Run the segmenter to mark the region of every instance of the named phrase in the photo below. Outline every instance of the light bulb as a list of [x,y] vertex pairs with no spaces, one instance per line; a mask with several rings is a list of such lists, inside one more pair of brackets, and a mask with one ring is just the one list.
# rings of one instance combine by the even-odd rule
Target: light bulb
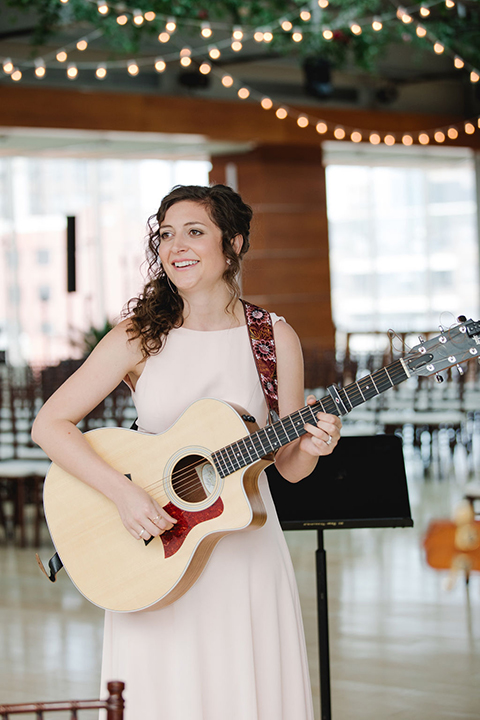
[[350,138],[352,141],[353,142],[358,143],[362,141],[362,134],[358,131],[353,131],[351,134]]
[[445,141],[445,134],[441,131],[436,131],[434,134],[434,138],[436,142],[441,143]]
[[244,35],[243,31],[242,31],[241,27],[237,26],[233,28],[232,37],[235,40],[242,40]]
[[212,68],[210,64],[206,62],[203,62],[199,67],[199,72],[204,75],[206,75],[210,73]]
[[340,127],[336,127],[334,131],[334,135],[336,139],[340,140],[345,138],[346,133],[344,129]]
[[67,58],[67,54],[64,49],[60,50],[59,50],[56,55],[56,58],[58,62],[65,62]]
[[96,69],[95,76],[96,74],[97,79],[103,80],[106,76],[107,74],[107,70],[105,66],[103,65],[98,65]]
[[161,58],[157,58],[154,66],[156,71],[160,73],[164,72],[166,68],[166,64],[164,60]]
[[316,126],[316,129],[317,133],[321,134],[325,134],[327,132],[328,128],[327,124],[323,122],[318,122]]
[[85,38],[81,38],[76,44],[77,49],[82,52],[86,50],[88,46],[88,43],[86,39]]
[[201,25],[201,33],[202,37],[207,38],[211,37],[212,33],[211,25],[207,22],[203,22]]
[[406,146],[411,146],[413,143],[413,138],[412,136],[408,134],[404,134],[402,137],[402,143]]
[[422,25],[418,25],[416,28],[416,32],[417,36],[422,38],[426,36],[427,32],[427,31]]
[[263,32],[259,31],[256,31],[254,34],[254,40],[257,42],[262,42],[264,38],[264,36]]
[[360,25],[357,23],[353,23],[350,25],[350,29],[352,33],[356,35],[360,35],[362,33],[362,29]]
[[248,88],[244,87],[243,87],[239,89],[237,95],[242,99],[246,99],[248,98],[250,94],[250,90]]
[[288,113],[286,109],[282,107],[281,107],[276,110],[276,113],[275,113],[278,119],[284,119],[287,117]]
[[177,25],[176,26],[176,22],[173,18],[169,18],[167,22],[165,27],[168,32],[171,33],[175,32]]
[[190,66],[192,61],[190,57],[189,56],[185,56],[180,59],[180,63],[182,66],[183,67],[188,67]]
[[305,116],[299,116],[297,119],[297,123],[299,127],[304,128],[308,126],[309,125],[309,121],[307,117]]
[[418,139],[418,140],[420,144],[425,145],[429,144],[430,140],[430,138],[428,134],[424,133],[420,133]]
[[300,13],[300,17],[302,21],[307,22],[311,19],[311,14],[309,11],[305,10],[301,12]]
[[293,25],[292,24],[289,20],[284,20],[281,22],[281,26],[284,31],[287,32],[291,30],[292,30]]
[[75,80],[78,74],[78,69],[74,63],[70,63],[67,68],[67,75],[70,80]]
[[128,65],[127,69],[130,75],[134,76],[138,75],[139,71],[139,68],[135,61],[130,61]]
[[433,49],[436,54],[441,54],[444,52],[445,48],[443,44],[439,42],[435,42]]
[[302,41],[303,37],[302,33],[297,29],[292,33],[292,40],[297,43]]
[[419,11],[421,16],[424,17],[428,17],[426,16],[430,15],[430,10],[428,7],[424,6],[422,6]]
[[3,69],[6,74],[11,74],[14,70],[15,69],[13,64],[10,58],[8,58],[3,61]]
[[224,75],[222,78],[222,84],[226,87],[228,88],[232,86],[234,82],[233,78],[229,75]]
[[261,105],[263,109],[268,110],[272,108],[273,104],[272,100],[270,98],[266,97],[264,97],[261,101]]
[[457,139],[459,134],[457,129],[454,127],[450,127],[447,132],[448,137],[451,139]]
[[464,127],[465,133],[470,134],[476,133],[475,132],[475,127],[472,123],[468,122],[466,122]]
[[210,46],[209,49],[209,55],[212,59],[216,60],[217,59],[221,56],[221,52],[220,51],[217,47],[214,46]]
[[143,13],[139,10],[137,9],[133,11],[133,21],[135,25],[139,26],[143,24],[144,20]]
[[273,33],[270,31],[268,30],[263,33],[263,38],[264,42],[268,43],[272,41],[273,39]]
[[165,31],[162,31],[158,36],[158,40],[162,43],[166,43],[170,40],[170,36],[171,37],[169,33]]
[[107,3],[103,0],[98,0],[97,5],[98,12],[103,15],[107,15],[109,11],[109,7]]
[[382,22],[381,22],[380,18],[374,18],[372,25],[373,30],[378,32],[378,31],[382,30],[383,26]]
[[329,3],[329,0],[318,0],[318,4],[320,8],[324,9],[328,7]]
[[22,76],[22,75],[21,71],[17,68],[15,68],[11,74],[10,76],[13,81],[17,82],[21,80]]
[[454,64],[455,68],[460,69],[462,69],[463,68],[465,64],[464,60],[460,57],[459,56],[455,56],[454,60]]
[[479,81],[480,80],[480,76],[478,72],[474,70],[472,70],[470,74],[470,81],[473,83],[475,83]]
[[329,29],[327,28],[323,30],[322,35],[325,40],[329,41],[333,39],[334,35],[333,32]]
[[44,77],[46,73],[46,69],[44,61],[42,58],[37,58],[35,61],[35,73],[36,77],[40,78]]
[[384,142],[387,146],[391,146],[395,144],[396,140],[394,136],[391,134],[387,134],[384,138]]
[[241,42],[237,40],[234,40],[231,44],[231,48],[234,52],[238,52],[243,49],[242,48],[243,46]]
[[381,138],[379,134],[377,133],[371,133],[369,137],[369,142],[372,144],[376,145],[380,143],[381,142]]
[[120,14],[122,15],[117,16],[116,21],[120,26],[124,26],[128,21],[128,16],[124,14]]
[[155,18],[156,17],[156,13],[152,11],[146,11],[144,17],[147,22],[152,22]]

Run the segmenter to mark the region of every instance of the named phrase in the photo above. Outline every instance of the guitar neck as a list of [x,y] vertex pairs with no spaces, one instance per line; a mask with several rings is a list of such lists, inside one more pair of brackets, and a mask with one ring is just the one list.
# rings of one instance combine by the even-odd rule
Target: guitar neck
[[257,461],[307,433],[305,423],[316,424],[316,414],[320,411],[338,416],[345,415],[354,408],[406,380],[410,375],[401,359],[343,388],[329,387],[329,394],[320,400],[297,411],[213,453],[212,458],[221,477],[225,477],[240,469]]

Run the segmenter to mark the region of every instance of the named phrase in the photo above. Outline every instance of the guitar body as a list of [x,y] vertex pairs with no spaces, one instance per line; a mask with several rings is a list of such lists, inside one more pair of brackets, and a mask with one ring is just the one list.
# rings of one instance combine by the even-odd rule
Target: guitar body
[[272,463],[271,455],[222,478],[211,460],[211,453],[244,437],[247,432],[258,428],[252,423],[245,423],[240,415],[243,411],[219,400],[204,399],[193,403],[164,434],[149,435],[122,428],[103,428],[87,432],[84,437],[103,459],[146,491],[178,521],[172,530],[146,543],[133,537],[124,527],[114,503],[93,488],[53,464],[47,474],[44,490],[45,515],[54,545],[72,581],[84,596],[95,604],[106,609],[126,612],[168,605],[185,593],[200,575],[216,543],[229,532],[259,527],[265,523],[266,513],[258,488],[258,477],[262,469]]

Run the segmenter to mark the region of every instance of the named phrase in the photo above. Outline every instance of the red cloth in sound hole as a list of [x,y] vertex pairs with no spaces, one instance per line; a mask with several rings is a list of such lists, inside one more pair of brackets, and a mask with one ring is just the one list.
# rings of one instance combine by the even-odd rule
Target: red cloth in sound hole
[[182,510],[170,502],[163,508],[168,514],[177,519],[177,523],[173,526],[171,530],[164,532],[160,537],[164,546],[165,558],[173,556],[182,545],[185,539],[192,528],[201,523],[220,516],[225,508],[222,500],[220,497],[211,506],[203,510],[194,512]]

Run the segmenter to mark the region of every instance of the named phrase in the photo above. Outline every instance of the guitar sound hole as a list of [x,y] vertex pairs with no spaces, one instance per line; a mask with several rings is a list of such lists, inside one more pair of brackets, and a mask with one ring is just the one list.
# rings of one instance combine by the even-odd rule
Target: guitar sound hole
[[180,499],[186,502],[193,503],[203,502],[214,492],[216,484],[216,477],[215,470],[211,463],[204,457],[199,455],[187,455],[179,460],[174,467],[172,474],[172,485],[174,491]]

